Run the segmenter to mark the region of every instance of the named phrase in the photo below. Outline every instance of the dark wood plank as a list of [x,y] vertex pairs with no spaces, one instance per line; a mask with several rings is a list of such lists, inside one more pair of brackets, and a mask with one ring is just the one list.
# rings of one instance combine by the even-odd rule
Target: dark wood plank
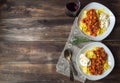
[[[64,13],[64,9],[65,1],[63,0],[59,2],[59,0],[28,0],[30,1],[26,0],[7,0],[7,8],[6,5],[4,9],[3,7],[3,11],[1,13],[1,18],[17,18],[32,17],[44,17],[49,16],[53,17],[51,16],[56,17],[61,16],[65,17],[66,15]],[[61,13],[56,13],[56,12],[60,12]]]
[[72,19],[68,18],[59,17],[57,18],[29,18],[13,19],[7,19],[1,20],[0,27],[1,25],[0,32],[1,32],[0,34],[0,38],[1,40],[5,39],[3,40],[18,41],[44,41],[42,40],[47,41],[47,40],[52,41],[65,41],[67,38],[71,29],[71,28],[73,21]]
[[36,63],[39,64],[37,63],[42,64],[51,63],[55,64],[57,61],[63,48],[65,44],[65,42],[49,42],[51,41],[46,42],[42,41],[44,42],[1,42],[0,45],[0,61],[1,65],[3,63],[17,63],[21,62],[26,63],[32,63],[32,64]]

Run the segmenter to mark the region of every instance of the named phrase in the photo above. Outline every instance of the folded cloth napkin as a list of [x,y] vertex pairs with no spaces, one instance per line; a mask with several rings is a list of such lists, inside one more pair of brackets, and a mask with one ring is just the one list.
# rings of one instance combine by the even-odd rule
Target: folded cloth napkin
[[[73,51],[72,60],[75,67],[78,72],[79,70],[78,69],[76,65],[76,58],[77,54],[80,50],[80,48],[78,48],[78,47],[71,44],[67,42],[62,52],[57,64],[56,67],[57,71],[56,69],[57,72],[69,77],[70,75],[70,70],[68,61],[64,58],[64,50],[67,49],[71,49]],[[76,75],[75,77],[74,75],[75,80],[77,80],[83,83],[87,80],[86,79],[79,71],[77,77]]]
[[[81,32],[79,31],[79,27],[78,29],[76,22],[77,24],[77,18],[76,18],[71,29],[71,31],[69,35],[68,39],[64,48],[59,59],[57,64],[56,67],[57,71],[56,69],[57,72],[69,77],[70,75],[69,63],[68,62],[64,57],[64,50],[69,48],[70,49],[71,49],[73,53],[72,57],[73,61],[73,63],[77,71],[79,71],[77,67],[76,66],[76,55],[77,57],[79,50],[80,52],[80,48],[81,48],[85,45],[87,44],[85,43],[81,43],[78,45],[73,45],[72,42],[74,40],[75,36],[89,40],[87,38],[83,36]],[[86,79],[82,74],[83,73],[78,72],[78,76],[74,76],[75,79],[83,83],[87,80]],[[89,43],[88,41],[87,43]]]

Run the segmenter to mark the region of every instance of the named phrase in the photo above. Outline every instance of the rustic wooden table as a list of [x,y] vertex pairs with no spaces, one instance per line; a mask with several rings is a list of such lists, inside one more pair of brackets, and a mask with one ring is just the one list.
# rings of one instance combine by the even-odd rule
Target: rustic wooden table
[[[65,4],[65,0],[8,0],[6,4],[2,5],[0,3],[0,83],[72,83],[69,79],[69,78],[57,73],[56,72],[56,67],[55,67],[62,50],[69,35],[74,18],[69,17],[65,15],[64,10]],[[115,67],[114,69],[108,76],[101,80],[97,81],[89,81],[88,79],[86,83],[119,83],[120,81],[120,28],[120,0],[80,0],[82,5],[81,8],[85,7],[84,6],[90,2],[94,1],[99,2],[105,5],[112,10],[116,17],[116,23],[114,28],[112,32],[107,38],[102,41],[104,43],[109,47],[113,54],[115,59]],[[79,83],[81,82],[75,81],[75,83]]]

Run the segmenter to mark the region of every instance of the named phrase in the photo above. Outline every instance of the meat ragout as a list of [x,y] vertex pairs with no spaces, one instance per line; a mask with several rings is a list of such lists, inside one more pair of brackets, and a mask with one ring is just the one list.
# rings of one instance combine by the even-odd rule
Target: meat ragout
[[92,65],[88,66],[88,71],[89,69],[90,74],[95,75],[101,75],[103,73],[104,69],[104,65],[107,59],[107,55],[103,48],[102,47],[98,47],[100,48],[96,48],[98,49],[94,51],[94,53],[96,56],[96,58],[91,58],[90,61],[91,59],[91,64]]
[[82,19],[82,22],[85,23],[87,30],[86,28],[87,32],[90,32],[88,33],[92,36],[97,36],[97,33],[100,27],[99,22],[99,18],[98,17],[95,9],[91,9],[87,11],[86,16],[86,17]]

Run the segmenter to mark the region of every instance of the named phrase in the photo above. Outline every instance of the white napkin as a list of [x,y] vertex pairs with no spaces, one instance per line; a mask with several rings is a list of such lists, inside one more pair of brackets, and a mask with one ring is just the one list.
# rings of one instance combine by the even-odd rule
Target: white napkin
[[[70,49],[73,51],[73,56],[72,57],[73,63],[77,71],[79,71],[77,67],[76,66],[76,62],[75,62],[77,54],[80,50],[81,49],[67,42],[62,52],[57,64],[56,67],[57,71],[56,69],[57,72],[69,77],[70,75],[70,71],[69,64],[65,58],[64,57],[64,50],[69,48]],[[86,79],[80,72],[78,72],[78,76],[74,76],[75,80],[77,80],[83,83],[87,80]]]

